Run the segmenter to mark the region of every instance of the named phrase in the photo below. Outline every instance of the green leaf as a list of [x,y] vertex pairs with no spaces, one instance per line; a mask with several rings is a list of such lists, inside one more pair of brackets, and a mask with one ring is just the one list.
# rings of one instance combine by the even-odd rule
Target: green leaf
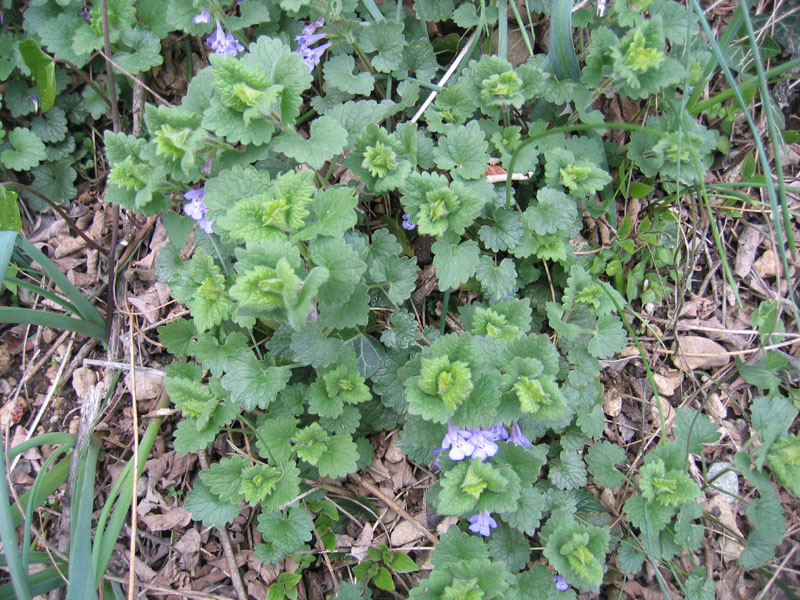
[[415,343],[419,338],[420,333],[418,324],[414,315],[405,309],[401,309],[393,312],[390,321],[391,327],[384,330],[381,336],[381,341],[386,347],[405,349]]
[[347,351],[344,343],[340,339],[327,337],[323,337],[319,323],[309,323],[303,328],[297,331],[292,335],[290,347],[294,360],[317,368],[327,366],[341,358]]
[[371,59],[372,67],[381,73],[388,73],[400,66],[403,54],[403,48],[406,42],[403,33],[403,24],[384,20],[370,23],[359,31],[359,40],[362,50],[368,53],[377,52]]
[[286,367],[275,367],[265,360],[258,360],[252,351],[247,348],[242,348],[225,362],[225,374],[222,379],[222,384],[225,389],[231,392],[231,400],[236,403],[241,402],[247,410],[252,410],[257,407],[265,409],[285,387],[291,375],[290,369]]
[[54,104],[56,96],[56,88],[55,65],[53,59],[42,51],[35,39],[27,39],[19,43],[19,50],[36,83],[41,113],[46,113]]
[[188,492],[184,504],[185,509],[191,512],[194,519],[202,521],[206,527],[214,527],[221,529],[233,521],[240,511],[238,503],[233,503],[221,500],[210,488],[199,479],[195,481],[193,489]]
[[482,255],[476,269],[475,276],[480,283],[487,300],[492,303],[507,299],[513,296],[517,289],[517,274],[514,261],[510,258],[504,258],[497,266],[492,256]]
[[543,235],[565,230],[572,226],[578,216],[576,203],[572,198],[562,192],[546,187],[537,191],[537,203],[528,207],[523,214],[523,219],[528,226],[539,235]]
[[605,559],[608,549],[610,535],[608,529],[586,525],[581,525],[574,521],[569,524],[562,524],[550,535],[544,550],[544,554],[556,570],[566,578],[568,582],[581,588],[597,592],[601,583],[607,567]]
[[161,44],[159,38],[151,31],[142,27],[134,27],[123,30],[121,34],[121,42],[132,50],[115,53],[113,59],[116,64],[133,74],[147,71],[155,66],[161,65],[163,61],[161,54]]
[[[76,189],[74,185],[78,173],[71,166],[72,160],[68,158],[57,162],[47,162],[33,168],[30,172],[35,176],[31,187],[40,192],[56,203],[67,205],[76,197]],[[45,206],[41,199],[30,194],[23,193],[32,206],[42,205],[40,209],[44,210]]]
[[17,197],[18,199],[18,193],[4,186],[0,186],[0,231],[10,231],[21,232],[21,217]]
[[752,420],[751,422],[752,428],[760,434],[762,439],[762,444],[756,464],[761,468],[771,445],[780,437],[785,436],[789,427],[798,413],[797,409],[781,396],[776,395],[756,398],[750,406]]
[[445,570],[455,565],[462,565],[474,560],[489,559],[488,549],[479,537],[473,536],[455,527],[450,527],[444,535],[440,538],[440,542],[436,545],[431,556],[431,563],[436,570]]
[[240,489],[243,471],[250,466],[250,460],[238,455],[234,455],[219,460],[200,472],[200,479],[203,484],[207,485],[211,493],[215,494],[222,501],[235,503],[241,499]]
[[604,315],[598,318],[597,331],[589,342],[587,347],[590,354],[596,358],[605,359],[614,355],[625,347],[627,339],[625,330],[620,319],[613,315]]
[[361,280],[361,276],[366,269],[366,264],[360,259],[355,251],[342,239],[326,238],[319,238],[313,242],[309,244],[309,256],[315,265],[327,268],[329,273],[328,280],[320,286],[318,293],[318,301],[332,305],[341,304],[348,300]]
[[629,537],[620,543],[617,550],[616,559],[616,563],[623,572],[630,575],[634,575],[638,574],[646,558],[645,554],[640,549],[637,542],[633,538]]
[[511,526],[531,537],[539,527],[540,521],[546,509],[546,501],[542,493],[531,487],[524,487],[521,492],[516,510],[506,513],[502,515],[503,520]]
[[[292,415],[283,417],[271,417],[264,420],[256,429],[256,443],[260,456],[276,463],[284,463],[295,453],[289,441],[296,435],[298,422]],[[284,392],[284,396],[292,387]]]
[[625,453],[623,449],[617,445],[606,441],[595,442],[586,455],[586,463],[591,474],[597,484],[610,489],[617,488],[624,480],[623,474],[616,468],[615,464],[623,464],[627,463]]
[[800,435],[795,434],[780,439],[772,445],[766,459],[772,468],[779,482],[789,488],[796,494],[800,494]]
[[161,326],[157,329],[161,343],[165,346],[168,352],[178,358],[184,357],[189,355],[194,344],[194,338],[196,331],[194,324],[190,320],[182,318]]
[[748,536],[745,549],[739,557],[738,561],[740,565],[747,569],[755,568],[763,565],[774,558],[777,545],[781,543],[786,530],[786,524],[783,514],[783,508],[776,494],[770,488],[769,492],[752,501],[745,511],[754,528]]
[[560,453],[559,459],[551,464],[549,472],[549,480],[558,488],[567,490],[579,488],[585,486],[586,482],[586,468],[582,459],[577,453],[571,452],[565,450]]
[[14,149],[4,149],[0,155],[0,159],[6,168],[17,171],[27,171],[34,167],[46,159],[45,145],[39,137],[26,128],[17,127],[9,132],[8,141]]
[[486,248],[494,252],[503,251],[514,248],[522,240],[523,234],[523,226],[519,213],[510,209],[500,208],[492,212],[491,216],[494,220],[494,226],[486,224],[482,225],[479,230],[479,236]]
[[433,261],[439,282],[438,287],[440,291],[455,289],[473,276],[480,261],[480,250],[476,241],[469,240],[459,244],[459,236],[453,233],[448,232],[437,240],[432,246],[434,257]]
[[315,218],[293,237],[302,240],[310,240],[322,235],[338,238],[342,237],[347,230],[352,228],[357,223],[357,216],[354,209],[358,202],[353,189],[340,186],[334,186],[317,193],[311,208],[312,214]]
[[257,530],[278,549],[285,553],[291,553],[303,547],[304,543],[312,539],[313,523],[312,518],[303,507],[292,507],[285,514],[281,511],[263,512],[258,516]]
[[82,68],[91,56],[91,51],[75,53],[72,42],[74,34],[82,27],[87,27],[86,21],[76,13],[61,13],[57,17],[46,19],[42,26],[37,28],[36,32],[44,45],[58,58],[67,60],[72,63],[78,68]]
[[373,579],[373,583],[380,589],[391,591],[395,589],[395,586],[390,573],[385,567],[380,567],[377,574]]
[[776,391],[782,380],[781,375],[786,369],[788,362],[787,358],[782,354],[776,351],[769,351],[757,364],[750,365],[737,361],[738,370],[746,382],[763,390]]
[[351,436],[343,434],[336,434],[328,442],[328,451],[321,457],[316,465],[319,471],[321,476],[334,478],[343,477],[357,470],[357,465],[358,453],[356,444],[352,440]]
[[531,553],[530,545],[526,536],[516,529],[512,528],[502,522],[499,527],[493,531],[491,536],[488,541],[489,550],[493,560],[503,561],[512,573],[516,573],[525,567],[529,561]]
[[399,573],[419,572],[419,568],[415,562],[406,554],[402,552],[394,552],[392,555],[392,560],[388,563],[391,569]]
[[374,77],[367,72],[360,72],[354,75],[352,72],[355,67],[355,61],[351,55],[339,55],[331,58],[327,61],[323,67],[323,73],[326,84],[349,94],[358,95],[369,96],[372,91],[374,83]]
[[690,453],[703,454],[703,444],[713,444],[720,440],[721,435],[708,416],[690,408],[677,408],[674,426],[675,439],[682,449],[686,448]]
[[458,126],[450,128],[444,137],[439,139],[438,145],[434,151],[434,159],[437,167],[441,169],[451,171],[453,175],[465,179],[478,179],[487,169],[489,156],[486,152],[488,145],[484,135],[479,126],[477,121],[471,121],[465,126]]
[[348,132],[333,117],[320,116],[312,122],[310,128],[310,139],[304,140],[296,131],[285,130],[274,140],[273,145],[274,150],[282,153],[294,159],[300,163],[306,163],[314,169],[320,169],[326,161],[333,158],[343,151]]
[[392,256],[387,256],[373,262],[369,270],[370,276],[374,282],[388,287],[386,294],[390,301],[399,305],[409,298],[416,286],[417,274],[417,263],[415,258]]

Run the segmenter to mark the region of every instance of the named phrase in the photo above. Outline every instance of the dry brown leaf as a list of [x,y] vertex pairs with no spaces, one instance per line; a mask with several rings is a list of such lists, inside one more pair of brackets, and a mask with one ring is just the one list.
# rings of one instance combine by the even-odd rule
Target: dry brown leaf
[[699,336],[681,336],[677,339],[679,343],[674,347],[675,353],[672,357],[673,364],[678,368],[687,372],[699,369],[705,369],[724,366],[730,361],[730,357],[722,345],[707,338]]
[[663,374],[657,373],[653,373],[653,378],[656,384],[659,394],[663,396],[672,396],[677,388],[681,385],[683,378],[683,374],[677,370],[666,370]]
[[147,527],[152,532],[156,532],[181,527],[185,527],[191,520],[191,513],[180,507],[174,507],[161,514],[150,514],[146,515],[141,518]]
[[603,407],[605,414],[612,418],[616,417],[620,414],[622,405],[622,398],[620,394],[616,392],[613,388],[609,388],[604,392]]
[[[159,375],[147,372],[141,372],[137,371],[134,378],[135,384],[135,391],[137,402],[154,399],[159,397],[163,386],[162,384],[163,378]],[[129,371],[125,378],[126,385],[129,391],[132,389],[132,377]]]
[[[775,278],[779,273],[783,273],[782,265],[780,264],[780,260],[775,254],[772,249],[768,249],[757,259],[753,265],[753,270],[762,278]],[[794,275],[794,269],[790,264],[790,274]]]
[[761,242],[762,237],[760,231],[751,225],[746,225],[740,236],[739,235],[737,254],[736,254],[734,271],[736,275],[743,279],[749,274],[754,262],[756,252]]
[[89,368],[83,367],[79,367],[73,372],[72,381],[72,386],[77,396],[83,399],[89,399],[92,387],[96,384],[97,380],[95,372]]
[[[737,535],[743,536],[736,523],[736,519],[731,506],[724,494],[719,494],[712,497],[705,502],[705,510],[712,514],[716,514],[719,521]],[[736,560],[744,549],[744,546],[728,535],[723,533],[717,547],[723,559],[727,563]]]
[[391,532],[390,538],[392,546],[404,546],[423,537],[423,535],[417,526],[413,523],[407,520],[401,520],[393,529]]

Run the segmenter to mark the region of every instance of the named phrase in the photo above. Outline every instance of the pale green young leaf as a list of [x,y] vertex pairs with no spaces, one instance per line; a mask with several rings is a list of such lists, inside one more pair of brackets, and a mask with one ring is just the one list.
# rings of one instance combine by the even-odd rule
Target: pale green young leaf
[[772,468],[779,482],[791,490],[796,494],[800,495],[800,435],[796,434],[781,438],[772,445],[766,459],[768,463]]
[[351,55],[339,55],[330,58],[323,66],[323,71],[326,84],[349,94],[358,95],[369,96],[372,91],[374,83],[374,78],[369,72],[360,72],[354,75],[355,61]]
[[188,492],[183,507],[190,512],[195,520],[201,520],[206,527],[214,527],[221,529],[233,521],[240,511],[239,502],[230,502],[222,500],[199,478],[194,484],[193,489]]
[[476,241],[468,240],[459,244],[460,237],[453,233],[446,233],[435,242],[432,247],[434,255],[433,265],[434,264],[439,282],[438,286],[440,291],[444,291],[456,288],[473,276],[480,261],[480,250]]
[[217,337],[208,332],[206,332],[198,336],[197,341],[192,350],[192,352],[198,361],[216,377],[221,377],[224,371],[225,365],[239,350],[247,347],[249,340],[243,332],[232,332],[225,338],[224,342],[220,344]]
[[294,445],[294,449],[298,457],[315,466],[324,453],[328,451],[328,447],[327,443],[330,439],[329,435],[316,421],[301,429],[297,430],[291,440]]
[[596,592],[602,582],[603,576],[607,568],[605,557],[608,551],[610,536],[608,529],[587,525],[581,525],[574,521],[570,524],[562,524],[551,534],[545,546],[544,553],[554,568],[567,579],[569,583],[578,587]]
[[306,163],[314,169],[320,169],[324,163],[339,154],[344,148],[344,144],[347,138],[347,131],[333,117],[321,116],[312,122],[310,128],[310,139],[305,140],[295,131],[286,129],[273,141],[273,148],[300,163]]

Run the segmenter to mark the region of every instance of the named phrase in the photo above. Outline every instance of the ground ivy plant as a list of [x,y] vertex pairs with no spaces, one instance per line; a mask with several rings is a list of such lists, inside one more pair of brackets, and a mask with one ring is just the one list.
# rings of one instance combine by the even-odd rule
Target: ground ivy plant
[[[108,0],[114,60],[133,75],[159,64],[158,41],[179,30],[209,55],[177,106],[146,105],[143,136],[106,131],[103,137],[109,168],[105,200],[142,215],[162,214],[169,241],[158,256],[157,275],[191,314],[158,328],[160,341],[175,360],[166,367],[165,387],[180,415],[173,446],[181,454],[208,449],[221,434],[234,445],[200,474],[186,498],[186,508],[207,526],[226,527],[245,505],[258,510],[257,559],[270,564],[290,555],[308,567],[313,534],[331,552],[346,522],[315,481],[353,474],[373,461],[372,433],[400,428],[399,447],[415,462],[435,465],[439,475],[426,497],[438,514],[460,517],[433,550],[433,572],[409,593],[425,599],[574,598],[577,590],[597,592],[609,576],[638,573],[645,559],[668,562],[679,552],[697,550],[703,537],[701,487],[686,470],[686,457],[719,438],[707,418],[687,408],[677,413],[675,439],[656,444],[633,473],[625,449],[605,440],[600,360],[612,357],[629,342],[620,311],[627,301],[660,302],[674,279],[649,278],[635,238],[662,246],[652,266],[666,268],[675,258],[674,215],[665,209],[632,232],[623,220],[612,250],[594,256],[576,248],[584,214],[616,220],[613,169],[637,180],[639,198],[703,181],[719,137],[682,107],[709,55],[691,15],[673,0],[614,1],[603,18],[580,13],[589,43],[572,74],[551,56],[535,55],[515,67],[482,36],[444,88],[437,84],[455,50],[446,37],[430,41],[427,24],[452,20],[462,30],[490,31],[506,20],[494,3],[415,0],[412,14],[392,2],[258,1],[175,0],[163,11],[152,1]],[[764,465],[789,489],[800,489],[800,441],[765,420],[758,452],[741,451],[733,466],[760,491],[746,512],[754,528],[741,564],[757,568],[773,556],[780,506]],[[37,174],[38,163],[80,160],[66,137],[66,119],[80,119],[99,105],[92,87],[62,95],[46,113],[0,131],[4,168]],[[42,1],[27,8],[23,29],[64,64],[82,68],[102,44],[99,2]],[[386,591],[394,588],[393,574],[413,571],[414,564],[383,545],[353,572],[360,585],[342,584],[341,598],[368,597],[367,581]],[[592,103],[609,93],[642,102],[649,115],[621,147],[601,139],[605,119]],[[688,598],[703,598],[715,586],[699,568],[690,574],[681,566],[674,575]],[[30,91],[22,77],[4,88],[3,100],[20,120]],[[590,490],[627,494],[621,515],[611,515]],[[437,278],[429,295],[417,295],[426,247]],[[285,572],[270,590],[270,597],[293,597],[298,574]],[[0,79],[27,68],[15,54],[2,53]],[[523,176],[514,186],[491,179],[490,166]],[[777,385],[763,371],[750,372],[773,396]],[[418,118],[411,118],[432,88],[439,93]],[[786,400],[784,426],[797,413]],[[0,48],[18,39],[4,30]],[[59,65],[55,82],[68,82]],[[754,405],[753,421],[766,407]]]

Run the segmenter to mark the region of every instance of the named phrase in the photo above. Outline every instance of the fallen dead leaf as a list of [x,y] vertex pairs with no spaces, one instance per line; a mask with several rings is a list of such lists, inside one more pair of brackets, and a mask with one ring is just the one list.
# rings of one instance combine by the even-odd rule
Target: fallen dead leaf
[[391,544],[394,546],[404,546],[423,537],[423,535],[417,526],[413,523],[406,520],[401,520],[393,529],[390,536]]
[[761,242],[762,237],[760,231],[751,225],[746,225],[739,238],[734,270],[735,274],[743,279],[750,273],[755,257],[756,252]]
[[[774,278],[780,273],[782,274],[783,270],[779,259],[775,254],[772,249],[768,249],[757,259],[753,265],[753,269],[761,278]],[[794,274],[794,268],[790,266],[790,274]]]
[[677,370],[667,370],[664,374],[654,373],[653,378],[656,384],[659,394],[663,396],[672,396],[677,388],[681,385],[683,378],[683,374]]
[[191,520],[191,513],[180,507],[170,508],[167,512],[159,514],[150,514],[140,517],[151,532],[156,532],[181,527],[185,527]]
[[[719,494],[708,499],[705,503],[707,511],[713,514],[716,514],[721,523],[727,527],[734,533],[744,538],[736,523],[736,519],[731,506],[726,499],[725,495]],[[718,547],[723,559],[726,563],[738,559],[741,553],[744,549],[744,546],[728,535],[723,534]]]
[[689,372],[694,370],[725,366],[730,361],[730,357],[722,345],[707,338],[699,336],[680,336],[674,349],[675,353],[672,358],[673,364],[683,371]]
[[603,407],[605,414],[612,418],[616,417],[620,414],[622,405],[622,397],[612,389],[607,389],[604,394],[603,403]]

